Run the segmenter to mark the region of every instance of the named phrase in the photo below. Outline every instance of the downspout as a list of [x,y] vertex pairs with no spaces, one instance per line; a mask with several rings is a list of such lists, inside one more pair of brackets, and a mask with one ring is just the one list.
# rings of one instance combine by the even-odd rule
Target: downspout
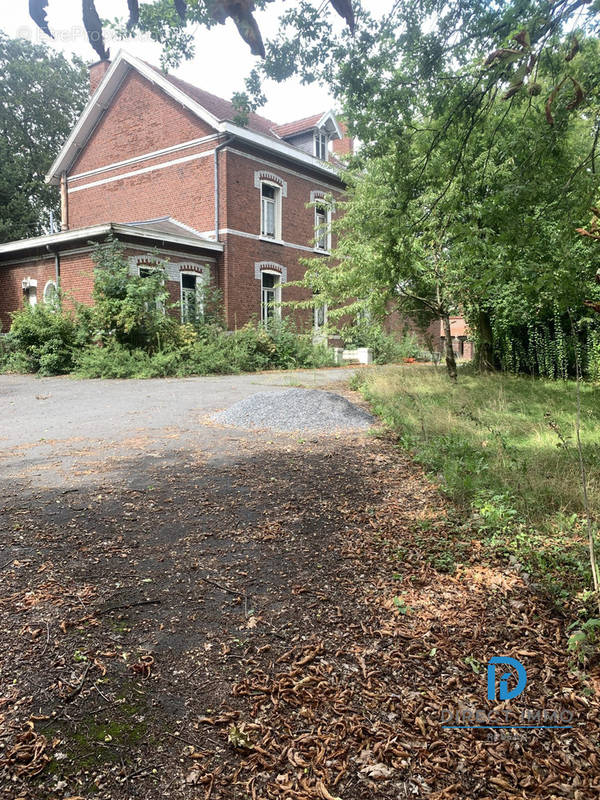
[[47,244],[46,249],[49,254],[53,252],[54,256],[55,278],[55,282],[57,293],[58,302],[60,303],[60,251],[57,249],[53,251]]
[[[223,142],[215,147],[214,154],[214,199],[215,203],[214,212],[215,234],[215,241],[219,242],[219,227],[220,223],[219,206],[220,201],[219,182],[219,164],[218,166],[219,153],[232,141],[234,137],[227,135]],[[221,289],[224,302],[224,312],[226,325],[228,325],[228,304],[227,291],[228,283],[225,266],[225,255],[223,252],[222,273],[222,284],[220,287],[217,274],[215,276],[217,279],[217,286]]]
[[215,240],[219,242],[219,202],[220,198],[219,189],[219,176],[218,157],[221,150],[224,149],[232,140],[234,138],[228,135],[223,142],[215,147],[214,154],[214,190],[215,206],[214,210],[215,230]]

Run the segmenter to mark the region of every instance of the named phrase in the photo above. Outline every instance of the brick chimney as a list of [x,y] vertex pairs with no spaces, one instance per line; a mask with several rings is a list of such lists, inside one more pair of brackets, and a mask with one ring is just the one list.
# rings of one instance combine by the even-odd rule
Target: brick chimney
[[111,65],[110,61],[105,60],[96,62],[89,66],[90,92],[90,96],[94,94],[100,83]]
[[342,139],[332,139],[332,149],[334,153],[339,156],[348,155],[352,155],[354,152],[354,139],[347,135],[347,127],[343,122],[338,120],[338,124],[342,133]]

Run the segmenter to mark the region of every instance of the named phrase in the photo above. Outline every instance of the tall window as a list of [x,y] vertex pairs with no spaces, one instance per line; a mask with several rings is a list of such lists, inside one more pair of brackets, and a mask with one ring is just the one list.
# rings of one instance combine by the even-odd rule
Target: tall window
[[281,239],[281,188],[269,183],[263,182],[261,185],[261,236],[277,239]]
[[315,145],[315,156],[320,159],[324,161],[328,161],[328,138],[327,134],[316,130],[314,139]]
[[271,320],[280,318],[281,310],[276,304],[280,302],[281,298],[281,291],[280,276],[274,273],[263,271],[261,274],[261,317],[263,324],[268,325]]
[[315,247],[320,250],[329,251],[331,242],[330,231],[330,207],[324,203],[320,203],[315,206]]
[[318,299],[318,295],[317,295],[315,304],[314,309],[314,327],[315,333],[320,333],[326,325],[327,319],[327,305],[324,303],[319,304]]
[[37,281],[32,281],[24,290],[25,303],[33,307],[37,304]]
[[203,315],[203,302],[202,285],[203,277],[195,273],[181,273],[181,315],[183,323],[192,323],[201,319]]
[[[161,266],[157,266],[153,267],[146,267],[138,266],[138,271],[139,277],[144,278],[150,277],[158,272],[161,276],[164,283],[165,274],[164,270]],[[162,299],[157,297],[155,301],[155,306],[158,311],[165,313],[165,308],[164,303]]]

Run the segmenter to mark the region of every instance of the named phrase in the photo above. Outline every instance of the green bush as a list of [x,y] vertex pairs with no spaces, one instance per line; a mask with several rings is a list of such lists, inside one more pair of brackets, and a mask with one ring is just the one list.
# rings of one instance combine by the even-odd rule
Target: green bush
[[267,328],[249,324],[234,332],[224,331],[219,292],[209,287],[202,303],[202,312],[193,323],[179,324],[167,305],[168,294],[163,269],[154,269],[143,277],[129,274],[129,266],[121,244],[112,239],[93,250],[96,263],[93,308],[77,304],[74,312],[65,312],[60,304],[28,307],[14,314],[12,328],[0,345],[0,368],[4,371],[33,372],[46,375],[74,372],[82,378],[139,378],[215,374],[230,374],[262,370],[328,366],[334,363],[331,351],[322,345],[314,346],[311,337],[300,335],[287,321],[274,322]]
[[73,367],[73,354],[78,343],[77,323],[73,315],[63,313],[55,306],[39,304],[34,306],[27,306],[12,314],[12,324],[9,332],[3,339],[2,367],[4,371],[12,371],[33,372],[41,375],[64,374],[70,372]]
[[415,358],[421,355],[423,348],[419,344],[414,333],[406,331],[400,339],[395,336],[384,331],[381,325],[365,319],[361,319],[352,326],[344,329],[342,333],[347,348],[369,347],[372,351],[374,364],[399,363],[405,358]]
[[[95,329],[94,336],[97,341],[105,344],[113,341],[132,350],[141,349],[151,353],[168,347],[176,342],[178,324],[174,317],[167,313],[169,296],[164,269],[157,267],[150,267],[146,276],[131,275],[128,262],[125,257],[123,245],[114,239],[109,239],[106,243],[100,244],[94,248],[92,256],[97,266],[94,272],[93,306],[90,321]],[[160,260],[157,255],[150,260],[158,264]]]
[[89,345],[78,353],[75,360],[75,371],[78,376],[90,378],[140,378],[219,374],[235,374],[262,370],[327,366],[333,363],[331,351],[322,345],[314,346],[308,338],[296,335],[285,323],[281,323],[272,330],[248,325],[234,332],[227,332],[214,325],[200,326],[179,326],[177,345],[169,349],[150,353],[139,348],[130,349],[117,342],[111,342],[105,346]]

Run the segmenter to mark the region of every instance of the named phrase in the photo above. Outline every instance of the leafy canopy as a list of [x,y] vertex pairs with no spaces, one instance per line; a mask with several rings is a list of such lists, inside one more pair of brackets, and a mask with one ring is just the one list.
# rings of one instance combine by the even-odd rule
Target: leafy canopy
[[58,215],[59,197],[56,187],[45,184],[45,176],[86,102],[89,93],[87,72],[81,61],[71,61],[41,45],[35,45],[20,39],[10,39],[0,32],[0,132],[0,241],[9,241],[39,234],[47,230],[50,210]]

